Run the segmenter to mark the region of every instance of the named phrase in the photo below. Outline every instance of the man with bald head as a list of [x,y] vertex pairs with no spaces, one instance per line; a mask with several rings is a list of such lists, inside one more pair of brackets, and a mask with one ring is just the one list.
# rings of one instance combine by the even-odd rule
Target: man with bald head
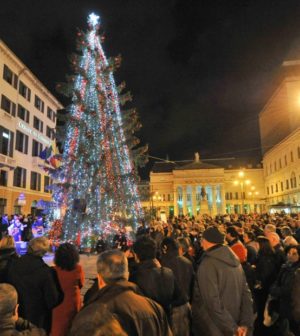
[[18,336],[47,336],[43,329],[39,329],[29,322],[18,317],[18,297],[17,292],[14,287],[3,282],[0,286],[0,336],[12,336],[10,335]]
[[87,318],[96,317],[96,312],[105,304],[109,311],[116,316],[122,327],[126,331],[128,335],[137,336],[148,336],[152,335],[161,336],[171,336],[172,334],[169,328],[166,315],[162,307],[152,300],[143,296],[139,295],[139,290],[136,285],[128,281],[129,276],[127,259],[124,253],[118,250],[110,250],[104,252],[99,255],[97,263],[98,283],[99,290],[90,299],[85,306],[76,316],[72,324],[71,333],[75,331]]

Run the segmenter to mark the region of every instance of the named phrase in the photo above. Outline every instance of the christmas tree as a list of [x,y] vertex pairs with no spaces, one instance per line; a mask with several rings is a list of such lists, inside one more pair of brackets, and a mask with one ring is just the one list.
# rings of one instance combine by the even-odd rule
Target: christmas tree
[[138,147],[139,141],[133,133],[141,127],[135,109],[121,111],[120,106],[132,99],[129,93],[121,94],[125,86],[124,82],[117,87],[114,80],[113,73],[120,64],[120,57],[108,60],[103,51],[101,43],[103,39],[99,30],[99,17],[92,13],[88,19],[88,28],[86,32],[78,31],[77,46],[77,53],[70,57],[74,75],[68,77],[67,83],[59,85],[59,90],[71,99],[71,103],[68,108],[68,114],[62,155],[59,168],[53,172],[57,182],[53,187],[53,196],[54,204],[63,210],[62,240],[82,240],[87,237],[104,232],[111,224],[132,225],[134,229],[142,215],[142,211],[137,188],[137,167],[145,164],[147,147]]

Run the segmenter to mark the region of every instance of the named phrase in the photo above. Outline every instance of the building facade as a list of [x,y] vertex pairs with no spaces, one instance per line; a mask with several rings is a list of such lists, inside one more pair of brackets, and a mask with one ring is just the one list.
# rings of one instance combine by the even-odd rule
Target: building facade
[[300,60],[290,60],[283,63],[281,71],[281,78],[273,94],[269,99],[260,114],[259,119],[263,158],[266,202],[269,211],[273,212],[277,211],[296,212],[300,212],[300,171],[299,167],[300,163]]
[[51,183],[50,179],[40,167],[43,163],[39,156],[44,147],[50,147],[54,139],[56,120],[56,111],[63,108],[61,104],[4,43],[0,40],[0,137],[0,214],[9,213],[7,214],[20,213],[27,214],[31,213],[35,214],[45,201],[50,201],[51,195],[47,188]]
[[171,216],[186,215],[197,217],[198,215],[206,213],[214,216],[218,214],[231,213],[246,213],[255,212],[259,213],[265,210],[263,171],[262,167],[238,169],[218,166],[207,163],[201,161],[197,152],[194,161],[187,164],[178,164],[170,162],[156,162],[150,174],[150,203],[148,206],[153,209],[156,216],[164,218]]

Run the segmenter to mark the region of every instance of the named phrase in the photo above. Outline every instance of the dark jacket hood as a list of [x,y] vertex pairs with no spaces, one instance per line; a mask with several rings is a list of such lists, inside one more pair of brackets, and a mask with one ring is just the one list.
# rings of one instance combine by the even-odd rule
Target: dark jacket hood
[[7,248],[5,249],[0,249],[0,261],[4,259],[6,259],[10,257],[15,255],[16,256],[17,256],[16,249],[14,248]]
[[211,258],[215,259],[224,263],[232,267],[237,267],[241,264],[239,260],[229,247],[224,245],[216,245],[205,252],[204,258],[208,257]]
[[25,275],[34,274],[37,270],[42,268],[46,266],[47,267],[48,267],[45,263],[41,257],[35,256],[29,254],[25,254],[27,255],[22,256],[17,260],[15,262],[17,265],[18,272],[19,272],[23,275]]
[[107,302],[108,301],[113,298],[121,294],[126,291],[132,291],[140,295],[140,291],[137,285],[128,281],[124,280],[120,280],[113,284],[107,285],[101,289],[96,292],[90,299],[87,303],[88,304],[98,300],[98,298],[105,298]]

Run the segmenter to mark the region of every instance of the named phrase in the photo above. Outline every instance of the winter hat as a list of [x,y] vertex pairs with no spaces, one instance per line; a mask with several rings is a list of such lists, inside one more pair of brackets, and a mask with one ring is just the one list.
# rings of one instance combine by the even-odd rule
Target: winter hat
[[203,232],[202,238],[211,243],[219,244],[223,244],[224,242],[225,235],[221,232],[220,232],[218,228],[214,226],[212,226],[208,228]]

